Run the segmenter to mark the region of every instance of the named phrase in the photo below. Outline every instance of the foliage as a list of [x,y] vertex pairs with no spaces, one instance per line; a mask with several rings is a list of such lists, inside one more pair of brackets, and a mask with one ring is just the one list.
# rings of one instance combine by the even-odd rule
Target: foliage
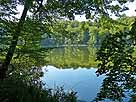
[[92,101],[96,102],[101,101],[107,102],[111,101],[124,102],[135,102],[136,98],[135,97],[136,93],[136,89],[135,84],[136,84],[136,80],[135,75],[136,77],[135,71],[122,71],[115,69],[117,70],[111,70],[107,75],[106,73],[106,78],[103,80],[102,85],[100,89],[100,92],[97,93],[97,97]]
[[43,90],[43,83],[40,81],[38,73],[41,74],[36,70],[39,68],[34,68],[29,71],[21,72],[23,71],[17,71],[17,70],[11,73],[10,74],[9,76],[2,81],[1,79],[0,84],[0,101],[3,102],[76,102],[76,93],[72,91],[70,92],[66,92],[62,89],[64,88],[58,88],[55,90],[44,88]]
[[[114,34],[111,34],[107,35],[103,42],[98,52],[97,53],[97,60],[101,62],[98,65],[97,75],[100,75],[105,73],[107,77],[104,80],[99,93],[98,93],[95,101],[104,100],[117,101],[122,102],[125,97],[131,97],[130,100],[131,101],[133,102],[135,99],[135,87],[136,81],[135,77],[136,73],[135,67],[136,69],[136,61],[135,56],[133,56],[135,46],[135,42],[136,40],[134,36],[135,36],[135,31],[136,23],[135,21],[132,25],[132,29],[131,30],[127,30],[127,29],[122,32],[123,31],[120,31]],[[126,96],[124,95],[128,93],[130,93]]]
[[[54,39],[56,43],[62,42],[60,43],[62,44],[83,44],[83,42],[86,36],[88,39],[89,40],[85,43],[93,47],[97,45],[97,44],[101,44],[102,40],[110,33],[111,34],[115,34],[117,32],[126,30],[130,30],[131,28],[131,24],[133,23],[134,19],[134,17],[128,17],[124,15],[116,20],[111,19],[107,17],[102,16],[98,19],[94,21],[86,21],[80,22],[75,20],[71,21],[66,20],[59,20],[56,22],[52,24],[53,25],[49,27],[50,31],[49,34],[45,34],[46,36],[44,37],[45,39],[52,38]],[[86,33],[89,33],[87,37]]]
[[[40,67],[46,62],[45,60],[45,56],[47,56],[48,49],[41,48],[40,44],[41,38],[42,33],[43,35],[43,31],[41,31],[47,28],[45,28],[41,30],[42,27],[39,22],[35,20],[35,21],[29,18],[28,17],[25,24],[24,24],[25,26],[22,31],[18,41],[14,55],[11,64],[16,68],[31,68],[32,66],[36,66]],[[12,36],[14,34],[14,30],[12,30],[16,28],[16,22],[9,21],[5,21],[1,20],[1,27],[2,31],[1,32],[0,43],[1,51],[0,55],[1,61],[4,61],[6,54],[6,53],[8,50],[9,46],[11,42]],[[27,28],[27,32],[26,30]]]
[[107,39],[104,40],[101,47],[97,53],[97,60],[101,61],[99,65],[98,66],[99,70],[98,68],[98,73],[101,74],[107,72],[111,70],[115,70],[116,69],[122,71],[130,70],[134,70],[135,68],[135,58],[133,58],[132,54],[134,51],[134,46],[135,38],[133,38],[133,33],[129,31],[125,31],[123,32],[119,32],[113,35],[114,34],[111,34],[106,37]]
[[[97,14],[104,15],[108,16],[108,12],[106,11],[110,10],[117,15],[119,10],[124,10],[124,6],[123,8],[119,5],[109,5],[113,2],[111,1],[102,1],[98,0],[92,1],[86,1],[82,0],[80,1],[76,0],[72,1],[68,0],[69,1],[54,0],[50,1],[50,0],[45,1],[45,3],[43,3],[43,0],[26,0],[22,1],[18,0],[17,1],[11,0],[12,1],[4,0],[4,1],[0,1],[2,13],[0,15],[3,20],[9,19],[10,18],[14,21],[18,21],[17,19],[13,19],[16,17],[12,15],[14,14],[15,15],[17,14],[17,10],[16,9],[17,5],[24,5],[24,8],[21,16],[17,25],[14,29],[15,30],[11,42],[9,49],[8,49],[4,63],[3,63],[1,71],[2,76],[3,78],[5,73],[8,69],[8,66],[10,63],[14,55],[19,38],[22,34],[21,33],[23,29],[23,26],[25,26],[25,22],[27,22],[26,17],[27,17],[27,13],[28,11],[32,13],[31,17],[35,20],[40,20],[42,26],[45,23],[55,21],[56,18],[67,17],[70,19],[72,19],[74,18],[74,14],[86,14],[86,16],[88,19],[91,15],[91,11],[93,11],[95,16]],[[122,5],[126,3],[128,2],[126,1],[121,2],[117,0],[118,3]],[[130,0],[130,2],[134,2],[131,0]],[[8,9],[3,9],[6,8]]]
[[0,20],[0,53],[1,51],[0,56],[3,58],[0,60],[4,60],[3,56],[4,58],[5,56],[6,51],[7,53],[8,47],[11,42],[12,35],[14,30],[13,30],[15,23],[13,22],[6,21]]
[[[47,27],[45,28],[42,26],[41,26],[40,22],[36,20],[32,20],[31,18],[27,18],[25,23],[23,24],[25,25],[22,31],[21,32],[21,36],[19,38],[18,43],[16,47],[15,53],[13,59],[11,63],[17,65],[17,64],[20,65],[18,64],[22,65],[17,67],[20,68],[24,67],[27,68],[33,66],[38,66],[40,67],[44,65],[45,62],[46,64],[45,57],[47,56],[48,50],[43,48],[42,49],[40,43],[41,39],[41,35],[42,36],[44,32]],[[26,67],[27,63],[29,66]]]
[[[119,12],[121,12],[125,11],[129,9],[126,5],[122,6],[122,5],[128,3],[128,2],[132,2],[135,0],[97,0],[93,1],[77,0],[72,0],[74,1],[68,0],[67,1],[61,0],[48,0],[44,2],[42,1],[44,0],[4,0],[0,1],[1,8],[0,9],[2,12],[0,13],[0,17],[6,18],[4,17],[15,17],[14,15],[18,14],[17,13],[17,8],[16,10],[17,5],[25,5],[25,2],[29,7],[29,11],[33,13],[36,17],[40,18],[44,18],[45,17],[51,21],[52,18],[57,17],[57,18],[62,17],[67,17],[71,19],[73,19],[75,14],[85,14],[86,16],[86,18],[92,18],[97,15],[103,15],[107,16],[111,14],[108,13],[111,12],[117,16],[119,16]],[[114,2],[117,2],[115,5]],[[40,16],[37,14],[41,14]],[[6,11],[8,12],[5,12]]]
[[[26,73],[29,69],[31,73],[33,67],[38,66],[37,70],[44,62],[43,56],[45,56],[44,50],[40,47],[39,43],[42,33],[50,33],[50,29],[46,30],[44,27],[50,25],[55,21],[62,18],[62,17],[66,17],[70,19],[70,20],[74,19],[74,14],[85,14],[87,18],[92,18],[96,20],[97,18],[102,17],[102,19],[98,24],[102,22],[109,19],[109,11],[113,13],[118,16],[120,15],[119,12],[121,12],[128,9],[128,8],[122,5],[128,2],[132,2],[135,0],[114,0],[114,1],[119,2],[115,5],[113,5],[113,0],[91,0],[93,1],[83,0],[47,0],[44,4],[42,0],[0,0],[0,19],[2,23],[0,23],[2,31],[1,41],[0,44],[3,45],[9,45],[0,49],[4,52],[1,53],[2,58],[1,59],[5,58],[4,62],[0,68],[0,80],[1,82],[0,87],[1,93],[1,97],[0,97],[2,101],[10,101],[16,102],[14,101],[21,102],[26,101],[30,102],[31,101],[35,102],[39,101],[43,102],[43,100],[49,102],[49,101],[53,102],[62,102],[62,100],[58,97],[60,94],[65,96],[62,91],[58,96],[58,91],[56,92],[57,98],[52,98],[52,94],[47,89],[47,92],[41,89],[41,84],[37,86],[37,82],[33,81],[33,77],[23,74]],[[101,47],[98,53],[98,57],[97,59],[102,61],[100,65],[101,69],[98,70],[99,74],[102,74],[103,72],[107,72],[112,69],[120,69],[120,71],[133,70],[135,69],[135,60],[132,56],[133,49],[134,45],[130,43],[131,41],[136,42],[132,40],[136,37],[128,32],[122,33],[114,32],[113,34],[109,35],[108,39],[112,41],[105,40],[102,45],[104,48]],[[77,29],[72,29],[72,32],[68,32],[67,30],[63,30],[63,25],[59,23],[59,26],[53,29],[56,35],[62,39],[66,36],[73,40],[71,36],[77,37],[79,38],[76,43],[80,42],[79,40],[83,34],[76,35],[81,31]],[[24,6],[23,12],[20,19],[18,19],[14,16],[17,15],[17,6],[22,5]],[[92,26],[93,31],[97,34],[105,34],[105,30],[102,29],[106,27],[105,26],[101,29],[98,29],[98,25],[94,29]],[[82,33],[86,30],[88,31],[88,24],[83,22],[79,29],[83,28]],[[66,95],[66,99],[71,99],[67,97],[73,95],[72,99],[75,101],[74,93]],[[9,65],[12,61],[13,66],[11,70]],[[27,14],[28,11],[32,13],[29,17]],[[66,33],[64,36],[58,34],[62,33]],[[130,42],[129,42],[123,39],[126,38],[128,41],[130,37]],[[34,75],[34,79],[37,78],[37,74]],[[118,27],[124,30],[125,28]],[[64,102],[69,101],[64,99]],[[8,78],[6,78],[6,72],[7,74]],[[4,33],[5,37],[2,37]],[[127,36],[128,33],[131,36]],[[14,97],[11,95],[17,95]],[[112,56],[109,52],[113,54]],[[61,27],[61,29],[57,28]],[[110,44],[107,46],[105,45]],[[110,69],[107,68],[110,67]],[[108,22],[103,22],[106,23]],[[6,87],[8,88],[3,88]],[[34,98],[33,96],[34,93]]]

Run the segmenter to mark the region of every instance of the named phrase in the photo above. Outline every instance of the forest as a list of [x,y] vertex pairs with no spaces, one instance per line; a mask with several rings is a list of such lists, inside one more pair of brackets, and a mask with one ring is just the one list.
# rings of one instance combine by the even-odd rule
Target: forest
[[[123,99],[128,91],[129,93],[129,102],[136,102],[136,78],[135,80],[136,70],[136,20],[135,16],[128,17],[124,12],[128,10],[127,4],[136,2],[135,0],[0,0],[0,102],[88,102],[77,99],[77,92],[73,90],[68,92],[62,87],[57,87],[55,91],[51,88],[46,88],[45,85],[41,79],[44,75],[43,68],[45,66],[51,65],[56,67],[60,69],[65,69],[70,68],[77,69],[80,67],[89,69],[91,67],[97,69],[95,73],[98,77],[102,75],[107,75],[103,81],[99,91],[93,101],[96,102],[117,102],[128,102]],[[85,15],[86,21],[75,20],[76,15]],[[115,20],[111,15],[118,17]],[[22,11],[18,9],[22,7]]]

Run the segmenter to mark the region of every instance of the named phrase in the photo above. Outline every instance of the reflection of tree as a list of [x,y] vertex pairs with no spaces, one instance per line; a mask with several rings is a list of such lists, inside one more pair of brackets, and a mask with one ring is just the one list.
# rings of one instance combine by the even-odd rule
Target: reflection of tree
[[61,68],[72,68],[70,67],[77,69],[75,68],[82,67],[90,68],[90,66],[92,66],[96,67],[96,63],[98,62],[95,62],[95,54],[94,54],[96,50],[94,48],[90,48],[90,46],[88,47],[72,46],[74,47],[70,46],[66,46],[68,47],[60,48],[56,48],[51,51],[53,52],[50,52],[50,54],[47,60],[49,61],[47,63],[51,65],[53,65],[58,68],[60,67]]
[[131,31],[127,30],[126,30],[123,32],[119,32],[115,34],[111,34],[107,36],[105,40],[103,42],[101,47],[97,53],[97,60],[101,62],[100,63],[98,66],[97,74],[100,75],[104,73],[106,73],[106,77],[107,76],[103,81],[100,91],[94,101],[109,101],[107,102],[116,101],[123,102],[126,97],[127,101],[134,102],[136,101],[136,60],[134,56],[131,55],[133,54],[135,49],[136,35],[135,37],[136,20],[132,26],[132,27]]

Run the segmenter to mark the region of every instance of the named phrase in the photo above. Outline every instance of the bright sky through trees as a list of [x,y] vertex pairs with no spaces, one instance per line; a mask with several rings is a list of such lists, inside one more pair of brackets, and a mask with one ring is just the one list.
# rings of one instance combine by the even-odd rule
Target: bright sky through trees
[[[122,13],[124,13],[128,16],[136,16],[136,11],[135,13],[136,7],[136,0],[132,3],[133,2],[129,2],[126,4],[129,8],[130,9],[124,12]],[[85,15],[76,15],[75,18],[75,20],[82,21],[86,21]],[[17,17],[20,18],[22,10],[23,10],[23,6],[18,6],[18,10],[19,14],[18,13]],[[116,18],[113,14],[112,17],[112,18],[116,19],[117,17]]]
[[[131,17],[132,16],[136,16],[136,0],[132,3],[133,2],[129,2],[126,4],[129,8],[130,9],[124,12],[122,13],[124,13],[128,16]],[[85,15],[76,15],[75,18],[75,20],[82,21],[86,21]],[[113,15],[112,18],[114,19],[118,18],[117,17]]]

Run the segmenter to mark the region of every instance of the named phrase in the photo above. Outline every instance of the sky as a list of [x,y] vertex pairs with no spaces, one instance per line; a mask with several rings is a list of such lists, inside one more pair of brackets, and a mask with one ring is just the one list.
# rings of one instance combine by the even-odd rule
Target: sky
[[128,6],[130,10],[126,11],[125,12],[126,15],[131,16],[136,16],[136,11],[135,13],[136,7],[136,0],[132,3],[127,3]]
[[[130,2],[126,3],[126,6],[130,7],[128,8],[130,9],[124,12],[127,16],[131,17],[132,16],[136,16],[136,10],[135,12],[136,8],[136,0],[133,1],[135,2],[131,3],[133,2],[129,3]],[[86,21],[85,15],[77,15],[75,18],[75,20],[82,21]],[[117,17],[116,18],[113,14],[112,18],[114,19],[118,18]]]
[[[132,1],[130,4],[129,2],[125,4],[129,7],[129,10],[128,10],[124,12],[127,16],[131,17],[132,16],[136,16],[136,11],[135,13],[136,7],[136,0],[134,0],[133,4]],[[85,15],[76,15],[75,18],[75,20],[82,21],[86,21]],[[18,9],[18,13],[20,13],[15,17],[20,18],[21,14],[23,10],[23,6],[18,6],[17,9]],[[116,18],[113,14],[112,18],[114,19],[118,18],[117,17]],[[116,3],[117,2],[113,3],[116,4]]]

